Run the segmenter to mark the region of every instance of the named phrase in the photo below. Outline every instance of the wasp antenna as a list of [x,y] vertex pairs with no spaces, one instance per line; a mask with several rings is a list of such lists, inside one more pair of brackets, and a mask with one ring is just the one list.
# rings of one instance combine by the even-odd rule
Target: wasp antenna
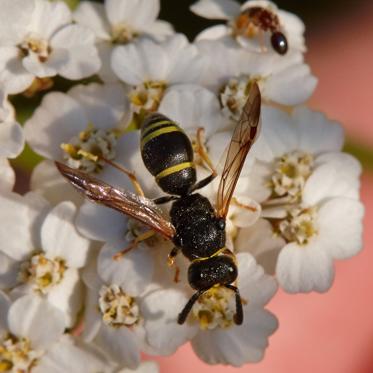
[[180,313],[178,317],[178,324],[180,324],[180,325],[184,323],[194,304],[201,295],[209,289],[203,289],[205,290],[200,290],[195,293],[189,300],[182,311]]

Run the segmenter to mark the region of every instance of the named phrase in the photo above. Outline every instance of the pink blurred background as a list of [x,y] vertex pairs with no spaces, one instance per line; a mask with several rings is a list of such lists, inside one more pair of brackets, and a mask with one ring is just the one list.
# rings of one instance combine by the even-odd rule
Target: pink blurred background
[[[364,250],[357,256],[352,259],[338,262],[336,266],[336,278],[332,288],[327,294],[288,295],[280,291],[269,305],[269,309],[277,315],[281,326],[270,340],[270,345],[262,362],[254,365],[247,365],[239,369],[221,366],[208,366],[198,360],[189,346],[181,347],[173,357],[158,358],[162,373],[170,372],[187,373],[191,371],[211,373],[247,372],[256,373],[314,373],[373,373],[373,233],[369,229],[373,222],[373,170],[364,170],[362,181],[362,198],[366,208],[364,242]],[[307,59],[319,81],[317,90],[310,103],[311,107],[324,111],[330,118],[339,120],[345,127],[349,137],[355,141],[373,149],[373,89],[373,4],[368,2],[365,6],[357,8],[354,13],[320,26],[317,34],[309,35]]]

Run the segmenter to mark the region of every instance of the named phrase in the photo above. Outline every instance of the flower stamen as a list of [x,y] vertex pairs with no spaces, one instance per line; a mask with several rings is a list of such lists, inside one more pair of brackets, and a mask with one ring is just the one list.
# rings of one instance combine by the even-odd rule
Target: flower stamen
[[127,327],[131,327],[137,324],[140,320],[140,311],[135,299],[124,292],[119,286],[115,285],[105,286],[105,285],[101,287],[99,294],[99,309],[101,313],[103,322],[107,325],[114,327],[119,327],[123,326]]

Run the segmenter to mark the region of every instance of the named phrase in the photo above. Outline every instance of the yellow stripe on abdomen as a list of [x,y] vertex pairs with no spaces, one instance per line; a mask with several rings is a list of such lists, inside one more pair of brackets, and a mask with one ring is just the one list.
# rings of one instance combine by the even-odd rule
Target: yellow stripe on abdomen
[[162,178],[190,167],[194,168],[194,163],[192,162],[184,162],[167,168],[162,171],[156,175],[156,181],[158,181]]
[[147,142],[156,137],[167,133],[174,132],[182,132],[182,130],[177,126],[173,125],[158,129],[143,137],[141,141],[141,148],[143,148],[146,144]]
[[145,127],[142,134],[142,138],[143,138],[148,135],[148,133],[157,128],[160,127],[164,126],[164,125],[174,126],[176,125],[173,121],[169,120],[162,120],[153,123]]

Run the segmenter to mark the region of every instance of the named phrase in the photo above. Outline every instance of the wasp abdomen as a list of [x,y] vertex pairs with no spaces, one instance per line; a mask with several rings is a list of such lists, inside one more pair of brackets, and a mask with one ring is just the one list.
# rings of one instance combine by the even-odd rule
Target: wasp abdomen
[[232,258],[226,255],[218,255],[220,256],[215,256],[202,260],[193,261],[188,270],[188,280],[191,286],[195,289],[207,289],[217,284],[222,285],[227,285],[233,283],[236,279],[238,274],[237,267]]
[[145,119],[141,129],[141,152],[143,161],[146,167],[155,178],[157,183],[163,191],[169,194],[183,195],[187,193],[192,185],[196,183],[196,173],[193,161],[193,150],[192,145],[188,137],[177,124],[161,114],[156,113],[150,115]]

